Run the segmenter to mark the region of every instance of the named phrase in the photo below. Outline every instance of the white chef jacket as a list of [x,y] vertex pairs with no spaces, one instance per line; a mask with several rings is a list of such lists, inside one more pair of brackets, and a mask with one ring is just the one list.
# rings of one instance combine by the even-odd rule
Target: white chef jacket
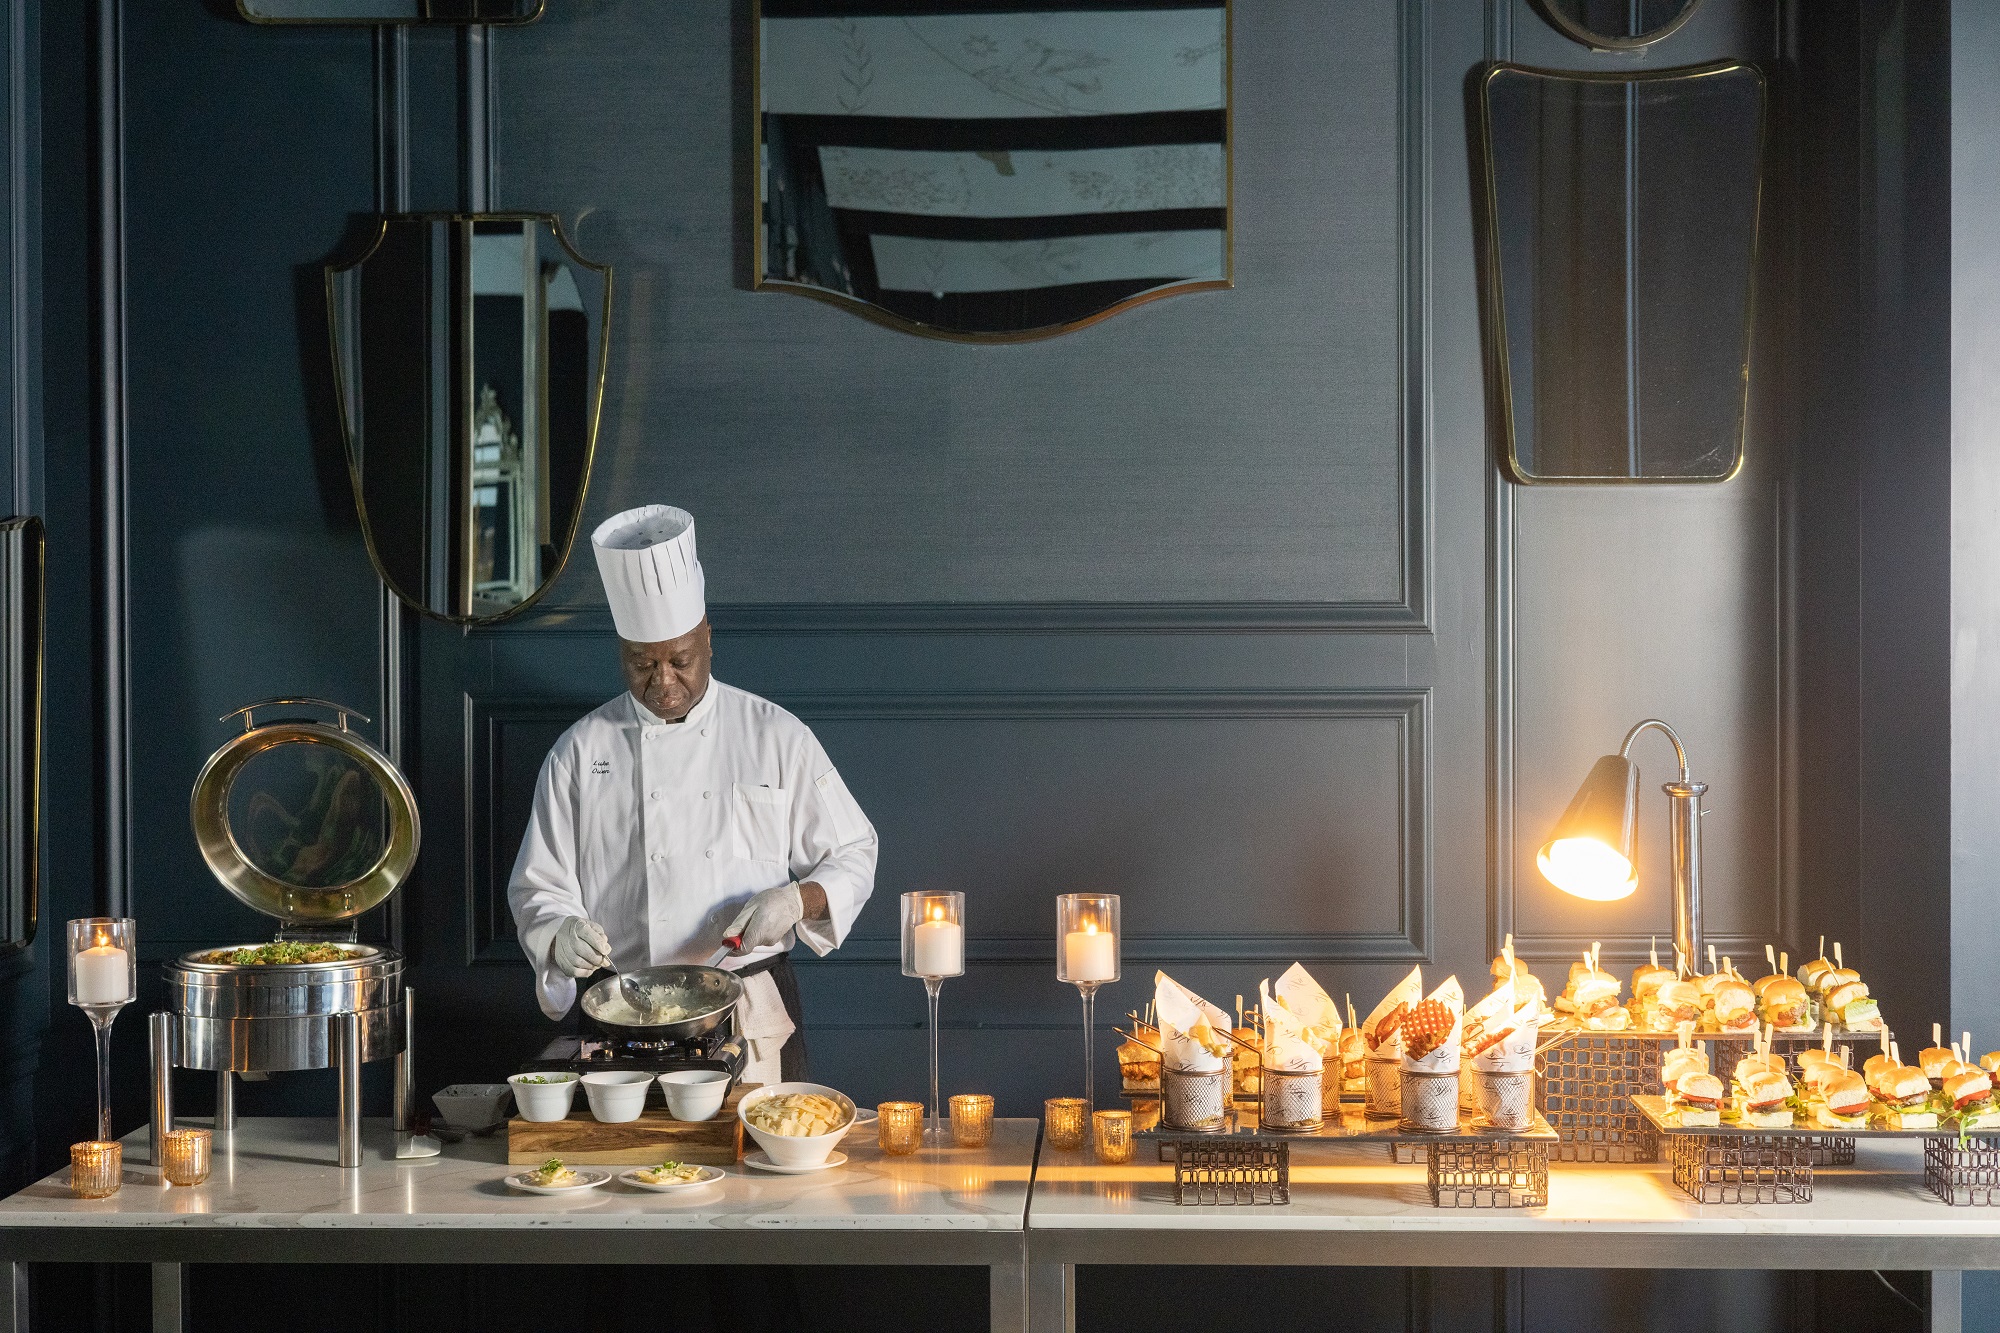
[[[563,734],[544,761],[508,892],[519,939],[536,972],[538,1000],[546,1016],[559,1019],[575,1002],[576,982],[550,965],[550,945],[563,919],[581,915],[604,926],[618,971],[672,963],[705,963],[721,946],[722,932],[754,893],[796,880],[817,882],[826,892],[829,920],[802,922],[794,934],[822,956],[842,943],[874,885],[877,835],[808,726],[773,703],[713,679],[703,697],[680,723],[664,723],[627,691],[584,717]],[[768,973],[747,978],[736,1018],[748,1046],[745,1082],[778,1082],[778,1052],[795,1029]],[[722,963],[732,970],[791,948],[792,934],[778,945]]]

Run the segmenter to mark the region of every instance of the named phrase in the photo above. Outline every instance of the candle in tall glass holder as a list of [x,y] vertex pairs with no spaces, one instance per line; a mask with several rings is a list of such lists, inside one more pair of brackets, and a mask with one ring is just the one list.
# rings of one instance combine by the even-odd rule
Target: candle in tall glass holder
[[98,1141],[113,1140],[109,1094],[110,1068],[109,1045],[111,1025],[122,1008],[134,999],[136,992],[136,923],[130,918],[79,918],[67,922],[68,964],[68,1001],[84,1010],[94,1028],[97,1058],[98,1114]]
[[903,893],[902,974],[923,979],[926,988],[929,1036],[930,1077],[929,1132],[941,1136],[939,1033],[939,998],[943,979],[961,975],[964,970],[964,894],[953,891]]
[[1077,986],[1082,1001],[1086,1106],[1094,1106],[1094,995],[1098,985],[1119,980],[1120,902],[1118,895],[1075,893],[1057,897],[1058,980]]

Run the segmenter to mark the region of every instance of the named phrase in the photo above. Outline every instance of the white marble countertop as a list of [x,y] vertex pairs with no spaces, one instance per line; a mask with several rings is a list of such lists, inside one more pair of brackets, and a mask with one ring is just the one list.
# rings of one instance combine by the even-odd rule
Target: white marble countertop
[[[126,1138],[125,1185],[108,1200],[78,1200],[69,1195],[66,1168],[0,1202],[0,1257],[62,1258],[78,1244],[124,1243],[132,1259],[163,1257],[134,1243],[134,1231],[189,1237],[179,1248],[204,1253],[269,1249],[338,1259],[381,1251],[385,1245],[353,1238],[363,1232],[427,1252],[448,1251],[521,1259],[523,1244],[561,1256],[646,1254],[652,1262],[854,1261],[855,1250],[908,1250],[896,1237],[922,1230],[948,1257],[933,1262],[965,1262],[988,1249],[1018,1259],[1036,1145],[1037,1121],[998,1119],[986,1149],[927,1148],[908,1158],[882,1155],[872,1133],[856,1132],[841,1145],[849,1163],[826,1172],[789,1177],[732,1165],[718,1184],[684,1194],[644,1193],[616,1182],[570,1196],[534,1196],[507,1187],[504,1136],[468,1139],[430,1159],[395,1161],[386,1122],[368,1121],[364,1164],[346,1171],[334,1163],[335,1127],[333,1120],[244,1119],[231,1137],[217,1139],[212,1176],[200,1187],[164,1187],[147,1158],[145,1131]],[[549,1252],[555,1234],[572,1240]],[[911,1253],[902,1262],[923,1262],[931,1256]]]
[[1815,1168],[1811,1203],[1751,1206],[1699,1205],[1674,1186],[1665,1166],[1603,1166],[1551,1163],[1549,1207],[1535,1210],[1439,1209],[1430,1204],[1424,1165],[1395,1165],[1380,1145],[1292,1144],[1289,1205],[1183,1206],[1172,1203],[1172,1166],[1138,1160],[1125,1167],[1100,1166],[1086,1153],[1042,1150],[1030,1212],[1031,1259],[1075,1263],[1147,1262],[1146,1254],[1190,1256],[1189,1243],[1225,1262],[1520,1266],[1830,1267],[1856,1265],[1916,1268],[2000,1267],[2000,1207],[1949,1207],[1924,1187],[1920,1143],[1908,1140],[1859,1145],[1856,1166]]

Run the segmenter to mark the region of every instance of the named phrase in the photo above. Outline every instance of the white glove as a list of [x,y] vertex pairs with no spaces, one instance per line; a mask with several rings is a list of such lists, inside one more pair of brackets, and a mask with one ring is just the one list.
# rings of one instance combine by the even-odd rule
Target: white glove
[[744,907],[723,933],[726,938],[740,937],[740,944],[733,951],[737,956],[781,944],[786,936],[803,918],[803,902],[798,884],[794,882],[759,892]]
[[550,961],[555,969],[573,978],[582,978],[611,965],[608,937],[602,927],[584,917],[569,917],[560,924],[550,947]]

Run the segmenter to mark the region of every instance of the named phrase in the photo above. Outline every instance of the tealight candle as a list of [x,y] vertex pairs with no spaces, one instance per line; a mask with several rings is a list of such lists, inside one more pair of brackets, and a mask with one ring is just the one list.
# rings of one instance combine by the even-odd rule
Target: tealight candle
[[202,1184],[210,1174],[212,1133],[205,1129],[170,1130],[161,1137],[162,1171],[169,1183],[178,1186],[192,1186]]
[[122,1145],[115,1141],[82,1141],[71,1146],[71,1193],[78,1198],[93,1199],[109,1197],[119,1191],[122,1174]]
[[954,1142],[961,1147],[982,1147],[988,1143],[991,1135],[994,1106],[994,1097],[984,1094],[958,1094],[950,1098],[950,1117]]
[[1098,930],[1095,922],[1088,922],[1082,930],[1067,932],[1065,939],[1066,981],[1108,981],[1116,976],[1114,937]]
[[942,919],[941,909],[935,909],[940,915],[914,926],[913,965],[916,975],[941,977],[960,975],[963,971],[963,929],[958,923]]
[[1088,1121],[1088,1103],[1082,1098],[1054,1098],[1046,1100],[1044,1123],[1045,1135],[1050,1146],[1060,1150],[1075,1150],[1082,1146],[1086,1137]]
[[1092,1119],[1096,1156],[1102,1164],[1123,1164],[1131,1161],[1133,1156],[1132,1112],[1123,1110],[1106,1110],[1094,1112]]
[[913,1155],[921,1146],[924,1124],[924,1103],[895,1100],[878,1104],[878,1143],[884,1153],[890,1155]]
[[130,983],[130,958],[126,951],[113,945],[105,944],[79,951],[74,959],[77,1004],[126,1004],[132,999]]

